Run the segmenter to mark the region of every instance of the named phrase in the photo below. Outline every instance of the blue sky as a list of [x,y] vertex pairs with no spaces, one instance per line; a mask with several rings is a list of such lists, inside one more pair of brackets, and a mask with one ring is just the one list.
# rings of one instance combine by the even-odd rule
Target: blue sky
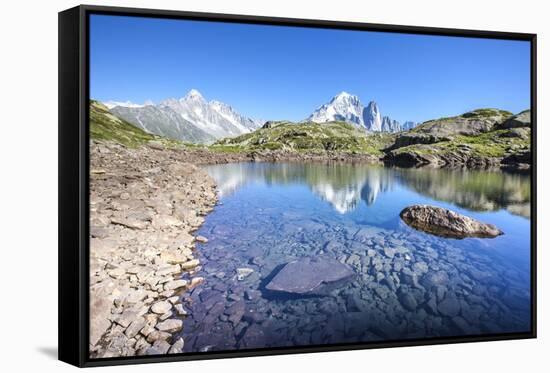
[[431,36],[291,27],[234,24],[118,16],[92,15],[90,26],[90,97],[104,101],[131,101],[139,104],[149,99],[156,103],[167,98],[180,98],[193,88],[198,89],[207,100],[215,99],[229,104],[243,114],[254,118],[301,120],[342,90],[357,95],[365,105],[372,99],[378,103],[382,113],[400,121],[420,121],[462,113],[479,107],[495,107],[517,112],[528,108],[530,101],[530,58],[528,42],[453,37]]

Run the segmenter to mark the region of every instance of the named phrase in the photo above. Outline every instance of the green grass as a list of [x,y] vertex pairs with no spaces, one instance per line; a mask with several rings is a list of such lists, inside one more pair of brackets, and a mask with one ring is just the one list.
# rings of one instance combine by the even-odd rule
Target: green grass
[[296,123],[280,121],[273,124],[271,128],[261,128],[253,132],[236,137],[224,139],[217,142],[209,148],[215,151],[236,152],[242,152],[272,150],[283,150],[299,152],[335,152],[378,155],[383,155],[382,150],[393,142],[394,136],[387,134],[369,134],[349,124],[342,122],[333,122],[320,124],[312,122]]
[[428,145],[412,145],[394,150],[398,153],[413,152],[420,155],[427,154],[448,154],[448,153],[465,151],[474,156],[483,157],[503,157],[506,153],[512,149],[524,149],[529,148],[530,144],[529,139],[525,139],[514,137],[507,137],[501,136],[510,130],[496,130],[474,136],[469,136],[457,135],[453,137],[451,141],[446,141]]
[[513,115],[511,112],[504,110],[489,108],[481,108],[483,109],[479,109],[469,112],[465,113],[461,115],[463,118],[484,118],[496,116],[507,117],[509,117]]
[[493,119],[497,121],[497,122],[501,122],[513,115],[511,112],[504,110],[489,108],[481,108],[457,116],[447,117],[443,117],[436,119],[429,120],[423,123],[411,130],[411,132],[422,132],[424,128],[428,126],[429,128],[434,125],[447,125],[457,121],[462,121],[466,119],[476,119],[481,120],[486,119],[488,120]]

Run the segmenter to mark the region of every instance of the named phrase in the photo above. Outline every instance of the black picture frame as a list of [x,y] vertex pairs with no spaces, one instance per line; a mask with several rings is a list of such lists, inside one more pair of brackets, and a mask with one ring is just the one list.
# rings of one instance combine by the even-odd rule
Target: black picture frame
[[[536,241],[536,174],[537,95],[536,82],[536,34],[376,24],[335,21],[192,12],[81,5],[59,13],[59,150],[59,244],[58,248],[59,278],[59,328],[58,332],[59,360],[81,367],[241,357],[394,347],[536,338],[537,322],[536,278],[537,274]],[[387,32],[529,41],[531,46],[531,100],[530,105],[532,116],[531,157],[531,324],[531,331],[524,333],[498,334],[469,337],[448,337],[414,340],[402,340],[368,343],[248,350],[221,352],[188,353],[162,356],[148,356],[90,359],[88,355],[89,289],[88,259],[89,249],[89,130],[89,62],[88,58],[89,38],[88,20],[91,14],[100,14],[239,23]]]

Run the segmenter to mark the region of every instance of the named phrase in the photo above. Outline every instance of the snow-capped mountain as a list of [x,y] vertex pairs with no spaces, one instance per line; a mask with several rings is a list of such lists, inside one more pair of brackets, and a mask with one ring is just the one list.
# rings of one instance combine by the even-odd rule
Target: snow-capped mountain
[[129,101],[122,102],[112,101],[108,101],[103,103],[108,109],[111,109],[117,106],[128,107],[136,108],[138,107],[142,107],[145,105],[135,104]]
[[216,101],[206,101],[199,91],[192,89],[183,97],[179,99],[172,98],[162,101],[157,105],[150,103],[140,105],[129,102],[122,103],[118,102],[110,103],[110,109],[114,114],[143,129],[148,132],[185,141],[197,143],[208,143],[220,138],[235,136],[253,131],[261,126],[263,122],[245,117],[238,113],[229,105]]
[[111,112],[121,118],[150,133],[194,143],[202,143],[213,142],[216,138],[211,134],[193,124],[171,108],[158,105],[145,105],[141,106],[116,106],[110,109]]
[[356,125],[363,126],[363,107],[358,97],[345,92],[343,92],[332,98],[332,100],[328,103],[323,105],[316,110],[307,120],[319,123],[334,121],[344,121]]
[[[397,132],[405,130],[398,121],[394,120],[387,116],[382,116],[380,109],[375,101],[370,101],[366,107],[363,106],[358,96],[352,95],[346,92],[342,92],[332,98],[329,102],[323,105],[313,112],[306,120],[318,123],[334,121],[344,121],[360,128],[364,128],[369,131],[378,132]],[[411,123],[414,128],[413,122],[405,122]]]

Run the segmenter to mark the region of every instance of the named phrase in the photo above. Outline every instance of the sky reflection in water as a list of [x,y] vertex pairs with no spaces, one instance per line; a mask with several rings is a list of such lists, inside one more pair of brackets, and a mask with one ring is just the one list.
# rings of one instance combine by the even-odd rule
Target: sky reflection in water
[[[192,316],[187,318],[184,336],[187,351],[200,351],[357,342],[528,331],[530,327],[529,269],[530,257],[530,175],[480,171],[417,169],[393,169],[369,165],[240,163],[205,167],[217,183],[221,202],[207,218],[199,233],[208,237],[210,241],[197,249],[203,265],[200,274],[208,280],[188,297]],[[356,274],[353,280],[322,297],[274,296],[265,290],[265,285],[285,263],[297,258],[326,256],[348,264]],[[406,206],[419,203],[430,204],[449,208],[482,221],[496,224],[505,234],[494,239],[444,239],[413,230],[400,221],[399,212]],[[250,268],[255,271],[243,280],[237,278],[237,268]]]

